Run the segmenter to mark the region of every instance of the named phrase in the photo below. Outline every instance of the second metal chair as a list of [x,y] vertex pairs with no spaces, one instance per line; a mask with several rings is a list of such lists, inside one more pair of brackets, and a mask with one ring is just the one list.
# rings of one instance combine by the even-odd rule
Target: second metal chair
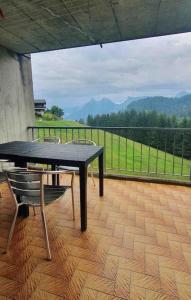
[[[96,143],[94,141],[85,139],[79,139],[75,140],[72,140],[65,143],[66,144],[72,144],[81,145],[96,146]],[[59,170],[63,170],[67,171],[65,170],[76,172],[80,171],[79,170],[79,168],[73,167],[64,166],[60,166],[56,168]],[[94,188],[95,186],[95,182],[93,174],[93,172],[91,169],[90,174],[93,182]],[[91,168],[91,164],[89,164],[88,168]]]

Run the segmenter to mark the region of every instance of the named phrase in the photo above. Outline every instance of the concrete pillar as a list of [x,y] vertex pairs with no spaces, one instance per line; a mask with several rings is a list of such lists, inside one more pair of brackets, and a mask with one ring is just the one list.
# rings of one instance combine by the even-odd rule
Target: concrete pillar
[[25,56],[17,54],[6,49],[0,46],[0,143],[16,140],[27,140],[27,126],[34,125],[34,107],[33,86],[32,81],[31,62],[30,55]]

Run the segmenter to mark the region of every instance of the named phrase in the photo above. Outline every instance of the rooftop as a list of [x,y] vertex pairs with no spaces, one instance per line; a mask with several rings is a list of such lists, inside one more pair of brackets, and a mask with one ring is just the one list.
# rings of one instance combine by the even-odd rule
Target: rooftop
[[[191,299],[191,213],[190,188],[185,187],[105,179],[105,195],[103,199],[98,197],[97,187],[93,187],[91,179],[88,183],[88,230],[84,233],[80,233],[79,216],[79,194],[78,179],[76,175],[75,193],[77,212],[77,222],[72,222],[71,197],[70,192],[66,193],[63,199],[55,202],[46,209],[48,221],[48,227],[53,258],[51,262],[45,261],[46,253],[39,214],[34,218],[32,214],[29,218],[21,221],[18,219],[12,245],[8,254],[0,254],[0,299],[53,299],[57,300],[66,299],[104,299],[108,300],[131,299],[141,299],[145,300],[164,299]],[[3,193],[3,199],[0,203],[0,226],[1,230],[0,245],[1,253],[4,249],[12,216],[12,205],[9,192],[6,184],[1,184],[0,188]]]
[[46,100],[44,99],[35,99],[34,102],[36,104],[46,104]]

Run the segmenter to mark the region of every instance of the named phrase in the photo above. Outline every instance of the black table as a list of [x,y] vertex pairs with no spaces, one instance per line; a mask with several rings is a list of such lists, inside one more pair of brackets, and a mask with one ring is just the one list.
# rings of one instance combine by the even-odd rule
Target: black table
[[[80,198],[81,220],[81,230],[85,231],[87,227],[87,169],[89,164],[98,156],[99,168],[99,195],[103,197],[103,147],[97,146],[82,145],[66,144],[58,144],[46,143],[42,144],[30,142],[15,141],[7,143],[0,144],[0,159],[9,159],[10,161],[15,162],[15,166],[26,167],[28,161],[29,162],[47,164],[54,166],[59,166],[60,165],[78,167],[79,169],[80,185]],[[26,211],[22,213],[26,214]]]

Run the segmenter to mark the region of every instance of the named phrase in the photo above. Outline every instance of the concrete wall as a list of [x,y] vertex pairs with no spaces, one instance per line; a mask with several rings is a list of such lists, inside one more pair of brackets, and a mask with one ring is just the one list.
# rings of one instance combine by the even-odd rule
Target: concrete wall
[[31,63],[30,56],[27,57],[21,56],[6,49],[0,46],[0,143],[15,140],[27,140],[27,126],[34,125],[34,110],[33,89],[32,80]]

